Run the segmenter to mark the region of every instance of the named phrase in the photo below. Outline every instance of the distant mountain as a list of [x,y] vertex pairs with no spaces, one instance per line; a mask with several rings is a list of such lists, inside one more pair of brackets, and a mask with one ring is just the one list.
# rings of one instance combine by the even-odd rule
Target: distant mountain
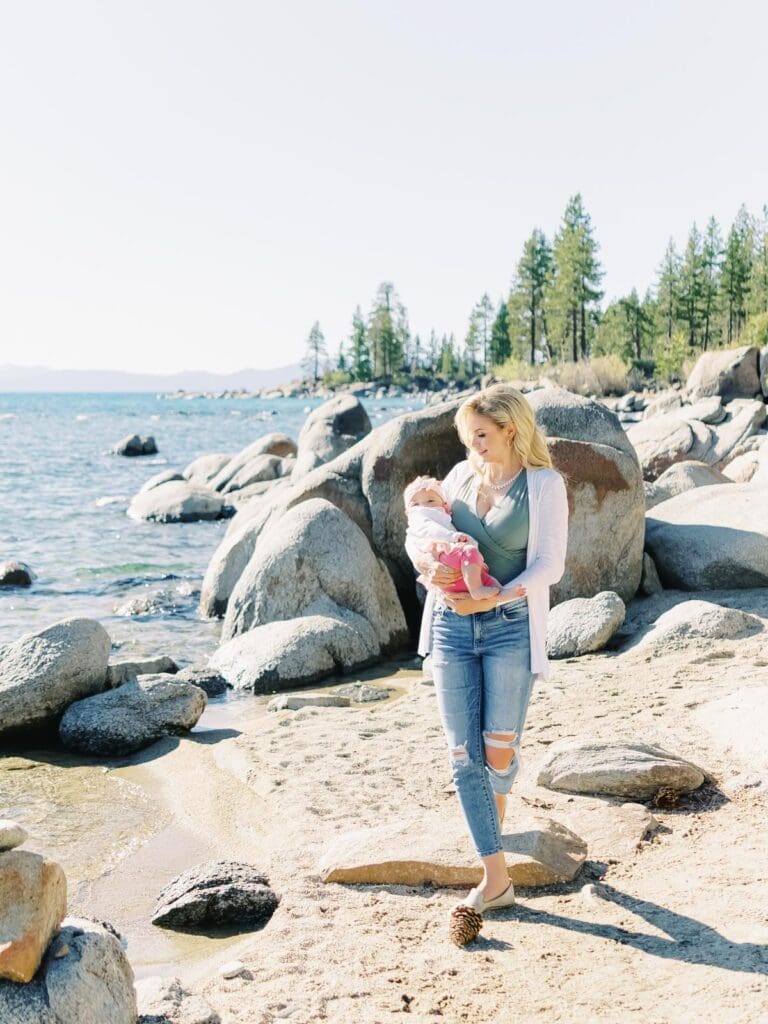
[[220,374],[204,371],[183,371],[171,374],[138,373],[108,370],[92,370],[58,369],[1,364],[0,369],[0,392],[163,392],[181,389],[189,391],[211,391],[242,388],[250,390],[262,387],[286,384],[303,376],[300,364],[294,364],[272,369],[244,369],[230,374]]

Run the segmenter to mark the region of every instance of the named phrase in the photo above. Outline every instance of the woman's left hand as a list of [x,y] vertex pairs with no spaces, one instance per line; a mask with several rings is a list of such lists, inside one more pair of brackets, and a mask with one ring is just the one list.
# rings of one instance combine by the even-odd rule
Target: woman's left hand
[[467,592],[454,593],[444,592],[442,596],[446,604],[457,614],[464,615],[489,611],[496,607],[498,600],[496,596],[489,598],[479,599],[473,599]]

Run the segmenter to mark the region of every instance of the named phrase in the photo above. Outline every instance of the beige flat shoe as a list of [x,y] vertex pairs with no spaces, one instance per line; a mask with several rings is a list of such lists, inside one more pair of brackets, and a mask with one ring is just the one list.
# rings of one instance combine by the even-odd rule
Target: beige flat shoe
[[468,906],[482,914],[488,911],[507,907],[515,904],[515,897],[513,884],[510,880],[508,887],[502,893],[490,900],[486,901],[481,893],[477,888],[473,888],[465,899],[460,902],[457,906]]

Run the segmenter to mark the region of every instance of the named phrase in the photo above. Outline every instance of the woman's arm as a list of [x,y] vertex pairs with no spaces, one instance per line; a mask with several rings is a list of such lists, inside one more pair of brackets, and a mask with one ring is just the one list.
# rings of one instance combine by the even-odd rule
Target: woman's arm
[[540,518],[538,530],[538,553],[533,562],[521,573],[504,587],[499,598],[501,602],[510,600],[517,596],[514,592],[518,587],[547,586],[555,584],[561,579],[564,571],[568,537],[568,504],[565,483],[558,473],[544,484],[540,498],[539,513]]

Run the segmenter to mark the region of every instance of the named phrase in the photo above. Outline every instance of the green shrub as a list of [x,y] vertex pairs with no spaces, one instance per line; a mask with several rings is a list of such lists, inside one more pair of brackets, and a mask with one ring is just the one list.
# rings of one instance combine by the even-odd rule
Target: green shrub
[[750,317],[740,337],[740,344],[754,346],[761,348],[768,346],[768,312]]

